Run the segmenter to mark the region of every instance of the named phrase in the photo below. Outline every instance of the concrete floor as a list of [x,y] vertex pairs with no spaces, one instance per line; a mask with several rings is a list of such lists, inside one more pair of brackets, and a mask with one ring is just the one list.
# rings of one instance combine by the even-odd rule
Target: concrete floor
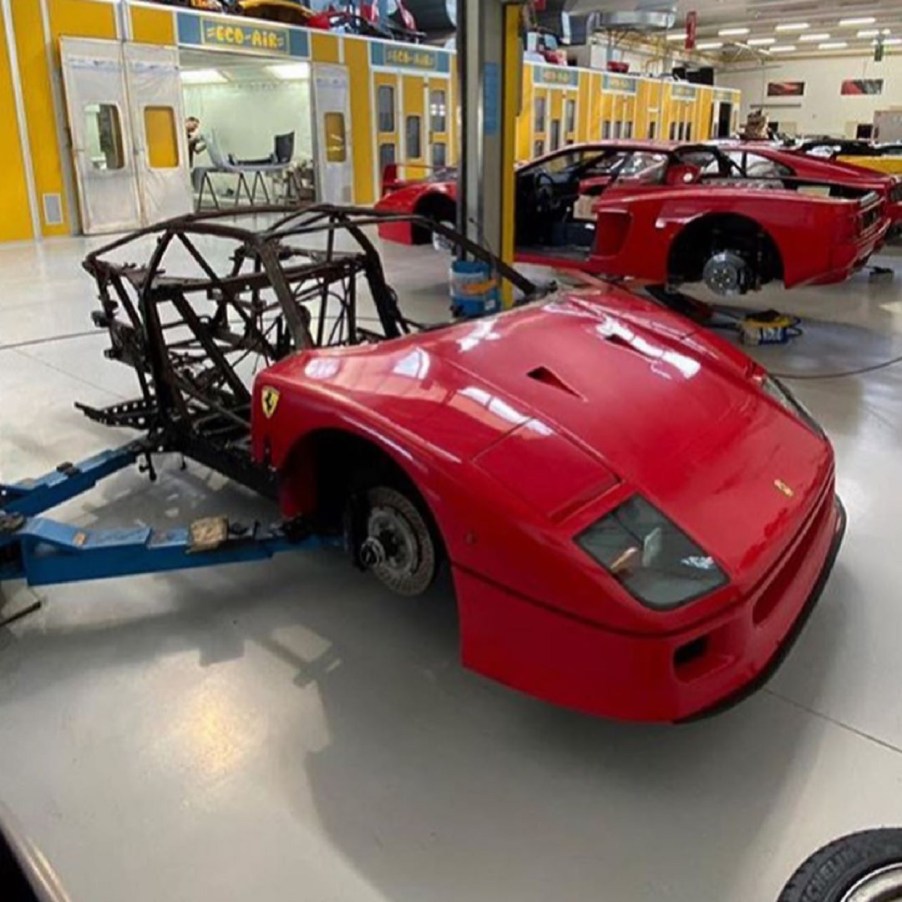
[[[902,682],[899,523],[902,512],[902,365],[858,377],[793,383],[836,443],[840,490],[851,516],[848,537],[821,603],[793,653],[768,687],[727,715],[680,728],[631,726],[580,717],[531,700],[463,671],[457,664],[453,600],[446,584],[418,603],[392,597],[335,555],[285,557],[270,564],[41,590],[44,608],[0,635],[0,795],[57,868],[75,902],[280,899],[421,902],[630,900],[740,902],[771,900],[800,858],[841,832],[902,821]],[[101,358],[106,338],[91,330],[92,288],[78,264],[89,242],[76,239],[0,249],[0,475],[9,482],[118,441],[74,412],[72,401],[109,402],[133,394],[130,372]],[[864,276],[830,289],[770,292],[749,304],[798,311],[806,317],[805,334],[791,347],[760,354],[779,373],[835,372],[902,355],[902,272],[894,285],[870,286]],[[205,512],[253,513],[260,505],[246,493],[194,467],[183,473],[171,464],[153,489],[137,472],[126,472],[62,512],[73,522],[167,523]],[[431,252],[388,250],[388,268],[400,290],[413,285],[417,308],[444,315],[423,285],[441,281],[445,264]],[[24,590],[0,600],[7,612],[29,599]]]

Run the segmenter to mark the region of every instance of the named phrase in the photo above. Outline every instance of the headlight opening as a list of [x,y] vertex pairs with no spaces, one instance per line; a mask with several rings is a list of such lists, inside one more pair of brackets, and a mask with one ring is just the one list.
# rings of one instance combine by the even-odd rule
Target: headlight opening
[[669,610],[711,593],[727,583],[727,577],[712,556],[702,549],[668,518],[641,496],[637,494],[597,521],[577,536],[575,540],[580,547],[607,570],[626,590],[645,606],[657,610]]

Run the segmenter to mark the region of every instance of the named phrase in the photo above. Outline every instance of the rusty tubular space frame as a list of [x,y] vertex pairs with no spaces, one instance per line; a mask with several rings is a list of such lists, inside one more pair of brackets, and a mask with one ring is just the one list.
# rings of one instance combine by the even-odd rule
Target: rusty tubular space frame
[[[365,230],[387,220],[412,222],[442,236],[447,243],[488,265],[530,299],[539,289],[530,281],[447,225],[415,216],[381,215],[368,208],[317,205],[288,213],[284,207],[262,207],[186,215],[132,233],[90,253],[83,264],[97,284],[101,309],[92,315],[96,326],[108,330],[112,345],[105,355],[133,367],[140,387],[140,398],[101,409],[77,405],[89,418],[110,426],[130,427],[145,434],[146,467],[154,478],[152,453],[177,452],[195,460],[271,498],[277,489],[270,469],[250,459],[251,382],[255,373],[292,353],[309,348],[357,344],[394,338],[424,327],[404,317],[384,272],[380,255]],[[145,266],[111,261],[111,254],[127,252],[143,238],[155,243]],[[365,278],[378,321],[362,324],[358,317],[358,277]],[[167,275],[166,264],[174,253],[191,262],[197,276],[181,279]],[[225,268],[201,249],[211,239],[220,239],[233,251]],[[238,225],[242,219],[269,216],[275,222],[259,230]],[[296,241],[318,237],[322,248],[299,247]],[[336,241],[342,232],[351,242]]]

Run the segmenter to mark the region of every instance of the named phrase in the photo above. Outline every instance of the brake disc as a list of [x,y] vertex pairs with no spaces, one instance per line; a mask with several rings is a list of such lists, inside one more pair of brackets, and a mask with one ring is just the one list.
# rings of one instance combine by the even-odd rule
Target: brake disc
[[746,260],[737,253],[728,250],[716,253],[709,258],[704,267],[703,274],[703,280],[710,290],[722,296],[734,296],[744,294],[749,290],[752,281],[750,268]]
[[423,593],[433,581],[436,570],[436,550],[429,526],[420,510],[402,492],[386,487],[377,487],[366,493],[369,507],[366,519],[366,538],[363,544],[368,569],[388,588],[400,595],[415,596]]

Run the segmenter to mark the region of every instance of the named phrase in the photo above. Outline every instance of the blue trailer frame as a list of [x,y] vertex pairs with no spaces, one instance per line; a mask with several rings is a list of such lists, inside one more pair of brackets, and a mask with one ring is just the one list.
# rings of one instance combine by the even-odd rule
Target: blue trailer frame
[[317,535],[301,520],[287,521],[265,528],[258,523],[243,525],[223,517],[205,518],[183,527],[158,530],[147,527],[107,529],[79,528],[41,515],[48,510],[88,491],[101,480],[138,462],[148,452],[144,442],[137,441],[116,449],[106,450],[77,464],[66,463],[39,478],[14,484],[0,484],[0,583],[23,579],[30,587],[264,560],[284,552],[343,546],[342,537]]

